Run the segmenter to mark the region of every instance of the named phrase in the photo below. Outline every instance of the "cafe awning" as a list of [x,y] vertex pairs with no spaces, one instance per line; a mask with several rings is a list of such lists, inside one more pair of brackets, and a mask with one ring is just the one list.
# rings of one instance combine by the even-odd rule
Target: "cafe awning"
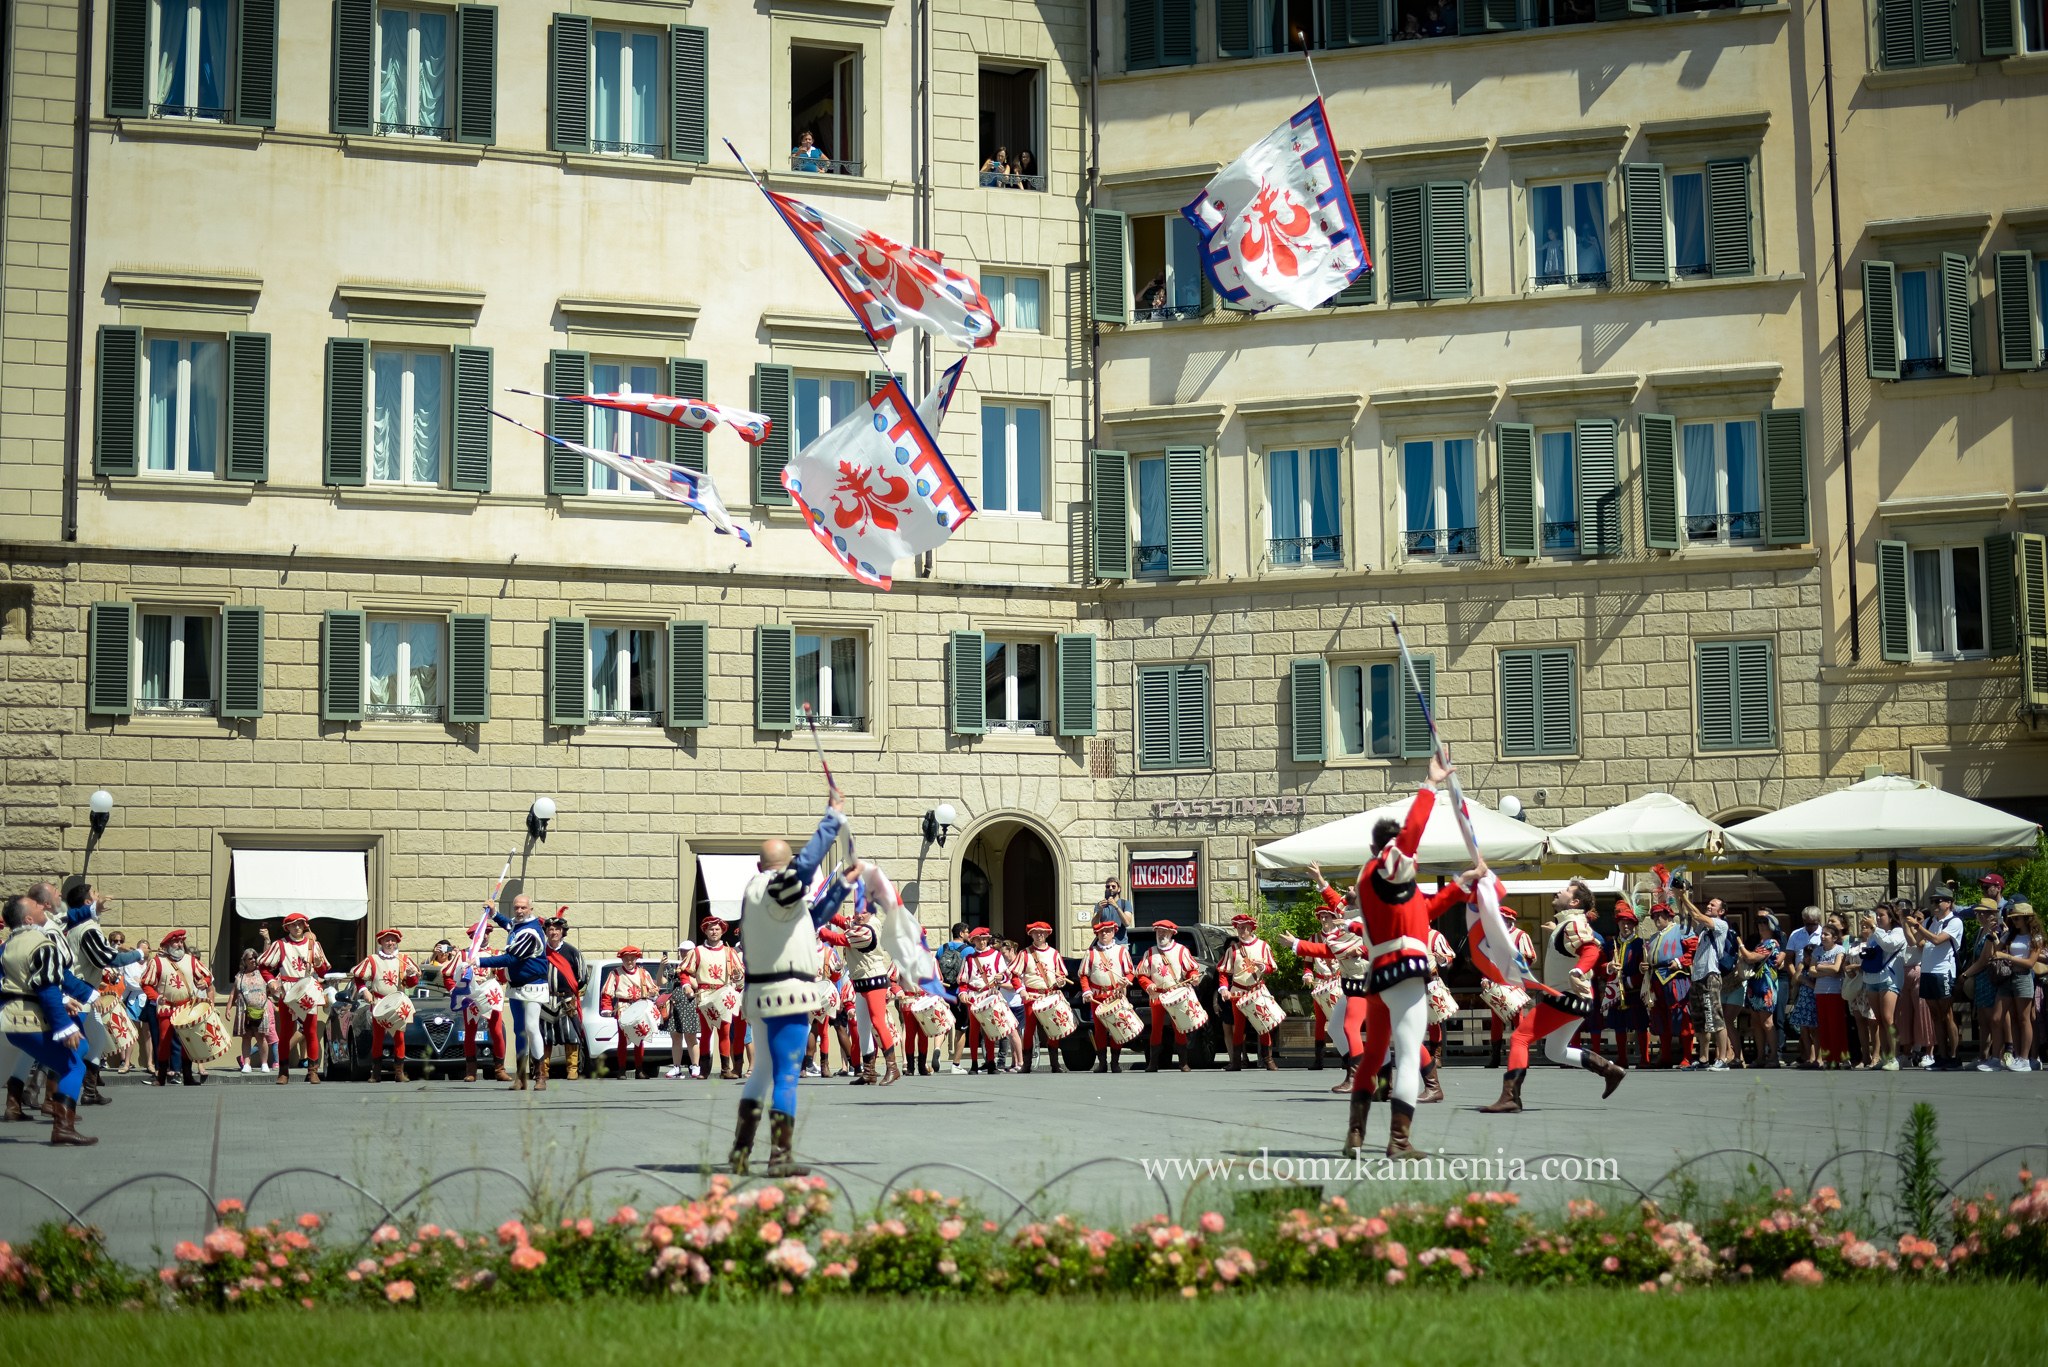
[[367,918],[369,907],[366,852],[359,850],[244,849],[233,850],[234,903],[237,916],[249,920],[275,920],[289,914],[302,914],[311,918],[348,921]]

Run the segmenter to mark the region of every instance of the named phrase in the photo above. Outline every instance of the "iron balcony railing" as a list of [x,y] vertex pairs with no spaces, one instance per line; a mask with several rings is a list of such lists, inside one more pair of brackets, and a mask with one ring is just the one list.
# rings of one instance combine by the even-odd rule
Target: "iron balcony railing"
[[375,124],[376,135],[427,139],[448,140],[453,130],[446,124],[418,124],[380,121]]
[[589,714],[593,724],[651,727],[659,726],[662,718],[660,711],[633,709],[595,709]]
[[441,720],[444,710],[438,705],[426,705],[391,703],[370,703],[365,706],[365,716],[375,719],[414,722],[432,722]]
[[216,701],[211,698],[138,698],[135,704],[138,710],[155,713],[185,715],[213,715],[216,709]]
[[1421,529],[1405,531],[1402,535],[1404,549],[1411,557],[1448,557],[1477,555],[1478,549],[1478,529],[1474,527],[1454,527],[1446,529]]
[[1275,538],[1269,540],[1269,553],[1272,564],[1277,567],[1308,565],[1332,565],[1341,563],[1343,555],[1343,538],[1341,534],[1294,538]]
[[1761,540],[1763,533],[1761,511],[1749,511],[1706,515],[1688,515],[1685,520],[1688,539],[1700,541],[1742,541]]

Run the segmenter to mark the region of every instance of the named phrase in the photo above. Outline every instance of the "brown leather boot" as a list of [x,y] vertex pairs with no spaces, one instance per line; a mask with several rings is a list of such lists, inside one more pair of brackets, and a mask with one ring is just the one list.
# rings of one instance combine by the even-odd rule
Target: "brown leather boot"
[[68,1146],[83,1147],[97,1144],[98,1138],[81,1135],[76,1128],[76,1105],[59,1099],[55,1103],[55,1113],[49,1145],[54,1146]]
[[1409,1140],[1413,1114],[1403,1103],[1394,1102],[1390,1126],[1390,1137],[1385,1153],[1390,1158],[1406,1157],[1416,1152]]
[[1260,1036],[1259,1051],[1262,1061],[1262,1065],[1265,1071],[1279,1071],[1277,1063],[1275,1047],[1271,1035]]
[[876,1085],[877,1078],[875,1054],[871,1052],[863,1055],[860,1070],[849,1085]]
[[507,1072],[501,1061],[492,1072],[491,1080],[504,1083],[510,1083],[514,1081],[512,1075]]
[[578,1044],[570,1044],[566,1047],[566,1059],[565,1076],[566,1080],[579,1080],[580,1074],[581,1048]]
[[1429,1066],[1423,1070],[1424,1089],[1418,1100],[1418,1104],[1441,1102],[1445,1100],[1445,1095],[1440,1085],[1437,1062],[1433,1059]]
[[622,1046],[614,1050],[613,1057],[613,1079],[622,1079],[628,1076],[628,1071]]
[[367,1080],[371,1085],[381,1082],[380,1076],[383,1065],[382,1057],[373,1056],[370,1061]]
[[81,1096],[81,1104],[99,1106],[110,1105],[112,1100],[101,1091],[102,1075],[99,1065],[89,1065]]
[[1582,1067],[1604,1079],[1603,1100],[1611,1096],[1627,1076],[1627,1069],[1589,1050],[1582,1050]]
[[750,1172],[751,1151],[755,1141],[763,1109],[758,1101],[743,1099],[738,1103],[734,1140],[729,1156],[729,1164],[735,1175],[746,1175]]
[[29,1118],[24,1107],[26,1088],[23,1080],[10,1078],[7,1084],[4,1118],[5,1122],[27,1122]]
[[534,1091],[545,1090],[547,1085],[549,1069],[548,1059],[544,1057],[531,1063],[532,1086]]
[[1117,1074],[1121,1074],[1121,1054],[1122,1050],[1120,1046],[1112,1046],[1109,1072]]
[[1092,1073],[1108,1073],[1107,1055],[1098,1054],[1091,1070]]
[[778,1178],[808,1174],[808,1169],[793,1162],[793,1148],[794,1116],[780,1111],[770,1111],[769,1118],[771,1139],[767,1175]]
[[1343,1152],[1347,1154],[1355,1154],[1363,1148],[1365,1140],[1365,1131],[1371,1104],[1371,1095],[1369,1091],[1353,1091],[1350,1098],[1347,1129]]
[[478,1072],[474,1057],[472,1055],[467,1061],[462,1076],[462,1082],[474,1083],[477,1079]]
[[1339,1094],[1351,1091],[1357,1065],[1356,1057],[1347,1053],[1342,1058],[1343,1075],[1335,1086],[1329,1089],[1331,1094]]
[[[290,1064],[281,1058],[275,1085],[287,1085],[290,1081]],[[160,1085],[167,1085],[169,1076],[168,1069],[166,1068],[159,1071]]]
[[1049,1071],[1055,1074],[1065,1073],[1071,1071],[1064,1065],[1062,1049],[1057,1041],[1048,1041],[1048,1061]]
[[883,1058],[886,1064],[886,1070],[875,1085],[886,1086],[900,1080],[902,1075],[899,1069],[894,1049],[883,1052]]
[[1225,1069],[1228,1072],[1234,1072],[1241,1071],[1243,1067],[1243,1048],[1242,1041],[1233,1041],[1230,1047]]
[[522,1056],[516,1060],[515,1064],[517,1076],[513,1084],[509,1089],[515,1091],[524,1091],[528,1089],[527,1069],[527,1060]]
[[1511,1069],[1504,1073],[1502,1095],[1492,1104],[1478,1108],[1484,1114],[1509,1114],[1520,1113],[1522,1109],[1521,1098],[1522,1082],[1526,1069]]

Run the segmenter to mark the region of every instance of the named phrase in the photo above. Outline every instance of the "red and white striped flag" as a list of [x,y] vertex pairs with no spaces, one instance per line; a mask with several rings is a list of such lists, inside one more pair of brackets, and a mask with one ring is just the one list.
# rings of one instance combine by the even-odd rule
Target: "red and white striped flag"
[[742,409],[724,407],[702,400],[663,395],[626,392],[594,394],[556,395],[513,388],[510,392],[561,402],[570,402],[622,411],[695,431],[708,433],[722,423],[731,427],[750,445],[762,445],[772,430],[772,421],[765,415]]
[[887,345],[903,323],[967,347],[993,347],[999,329],[992,309],[975,280],[946,264],[937,251],[906,246],[796,198],[764,189],[764,193],[877,345]]

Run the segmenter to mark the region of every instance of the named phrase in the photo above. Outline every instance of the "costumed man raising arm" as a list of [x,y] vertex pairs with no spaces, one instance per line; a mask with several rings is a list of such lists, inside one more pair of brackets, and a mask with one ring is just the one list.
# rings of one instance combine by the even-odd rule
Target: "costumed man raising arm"
[[1591,977],[1601,955],[1600,941],[1590,922],[1594,896],[1584,883],[1574,879],[1554,894],[1555,919],[1546,928],[1543,980],[1528,983],[1529,1003],[1516,1022],[1501,1097],[1481,1111],[1492,1114],[1518,1113],[1522,1108],[1522,1095],[1532,1045],[1541,1038],[1546,1056],[1552,1062],[1593,1072],[1607,1083],[1602,1097],[1610,1096],[1626,1077],[1626,1071],[1590,1049],[1576,1048],[1571,1041],[1593,1009]]
[[513,899],[511,915],[493,914],[492,919],[509,933],[506,953],[479,957],[478,969],[505,971],[513,1020],[511,1050],[518,1058],[516,1077],[510,1090],[527,1090],[529,1075],[536,1091],[546,1089],[546,1049],[540,1030],[540,1008],[547,995],[548,964],[544,931],[528,896],[522,892]]

